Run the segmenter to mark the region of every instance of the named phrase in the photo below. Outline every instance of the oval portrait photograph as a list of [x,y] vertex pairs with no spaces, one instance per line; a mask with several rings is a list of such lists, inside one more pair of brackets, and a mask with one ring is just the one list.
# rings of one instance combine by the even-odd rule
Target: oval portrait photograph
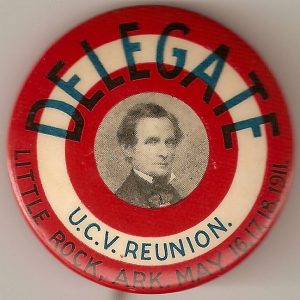
[[186,104],[180,100],[167,94],[149,92],[131,96],[116,105],[106,114],[97,131],[94,148],[96,162],[99,174],[111,192],[121,199],[132,205],[147,208],[157,208],[175,204],[187,197],[197,186],[204,174],[207,166],[209,154],[209,146],[206,131],[202,122],[193,110]]

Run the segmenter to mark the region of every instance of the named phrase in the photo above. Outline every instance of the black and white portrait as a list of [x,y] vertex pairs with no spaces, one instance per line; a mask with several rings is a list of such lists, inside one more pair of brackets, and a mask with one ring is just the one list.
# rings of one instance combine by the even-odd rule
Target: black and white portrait
[[159,208],[175,204],[184,199],[199,183],[206,169],[208,158],[208,143],[205,129],[201,121],[191,108],[176,98],[158,93],[142,93],[125,99],[110,110],[100,124],[95,141],[95,156],[100,176],[111,191],[120,199],[132,205],[145,208]]

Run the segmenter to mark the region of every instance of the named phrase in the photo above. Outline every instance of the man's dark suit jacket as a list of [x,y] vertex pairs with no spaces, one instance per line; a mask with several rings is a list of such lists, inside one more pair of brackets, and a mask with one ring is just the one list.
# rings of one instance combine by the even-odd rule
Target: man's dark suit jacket
[[132,170],[130,174],[118,190],[115,193],[119,198],[124,200],[130,204],[146,208],[156,208],[173,204],[177,202],[181,199],[180,195],[173,186],[169,183],[161,184],[154,181],[152,184],[139,176]]

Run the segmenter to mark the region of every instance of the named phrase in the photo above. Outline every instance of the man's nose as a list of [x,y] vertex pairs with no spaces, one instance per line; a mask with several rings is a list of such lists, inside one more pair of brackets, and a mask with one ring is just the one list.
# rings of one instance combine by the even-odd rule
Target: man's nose
[[161,157],[165,159],[167,158],[169,154],[169,150],[167,146],[163,143],[161,143],[159,149],[158,153],[160,157]]

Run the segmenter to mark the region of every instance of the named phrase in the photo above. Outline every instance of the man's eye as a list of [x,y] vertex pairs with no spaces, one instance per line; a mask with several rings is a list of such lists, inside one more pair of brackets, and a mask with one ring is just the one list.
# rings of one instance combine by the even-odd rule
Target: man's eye
[[156,144],[160,141],[159,140],[158,138],[150,138],[146,140],[145,143],[146,144]]
[[173,146],[177,145],[176,144],[176,140],[174,139],[169,139],[166,141],[166,145]]

